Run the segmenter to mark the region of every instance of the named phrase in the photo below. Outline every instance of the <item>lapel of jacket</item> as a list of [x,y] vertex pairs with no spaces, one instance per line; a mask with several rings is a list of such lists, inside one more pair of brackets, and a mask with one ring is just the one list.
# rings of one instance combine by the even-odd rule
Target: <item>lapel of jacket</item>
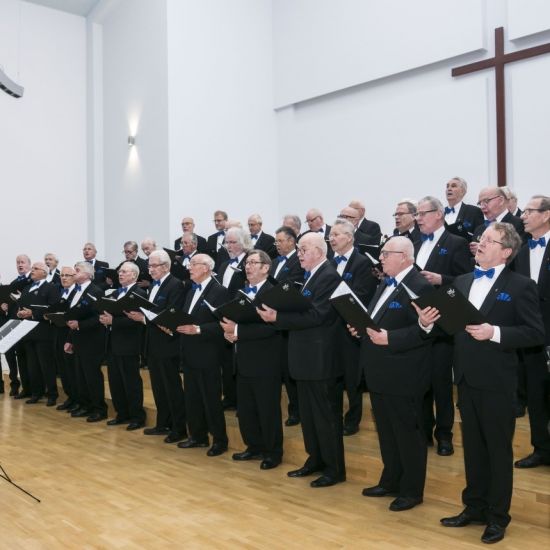
[[[196,303],[195,303],[191,312],[189,313],[192,315],[196,315],[200,307],[203,300],[208,298],[208,295],[213,284],[218,284],[212,279],[207,285],[204,289]],[[190,292],[191,296],[191,301],[192,299],[193,293]],[[190,304],[190,301],[188,305],[187,303],[187,308]]]
[[[325,270],[327,266],[328,264],[329,266],[329,262],[328,260],[323,263],[315,273],[306,281],[305,281],[304,285],[305,287],[307,283],[307,289],[311,289],[311,287],[315,285],[315,283],[319,277]],[[304,288],[302,286],[302,293],[304,292]]]
[[537,279],[537,283],[541,289],[545,277],[550,277],[550,243],[546,243],[546,247],[541,266]]
[[[373,319],[374,323],[378,323],[385,313],[387,312],[389,304],[393,301],[395,301],[398,295],[403,291],[403,287],[399,283],[390,294],[379,309]],[[412,269],[405,277],[402,282],[406,284],[411,279]]]
[[487,295],[480,308],[480,312],[484,315],[487,315],[494,305],[497,297],[500,292],[504,289],[509,278],[509,270],[506,266],[500,275],[495,282],[493,286]]
[[[448,240],[448,236],[449,234],[447,230],[445,230],[436,244],[433,249],[429,256],[424,269],[429,271],[431,270],[435,270],[434,266],[438,265],[440,253],[441,248],[445,248],[446,241]],[[428,265],[430,267],[428,270]]]

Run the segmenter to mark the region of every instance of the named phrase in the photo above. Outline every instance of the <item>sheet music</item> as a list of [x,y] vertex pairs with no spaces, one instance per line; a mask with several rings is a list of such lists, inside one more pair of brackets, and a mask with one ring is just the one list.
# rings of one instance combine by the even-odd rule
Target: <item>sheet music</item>
[[39,324],[38,321],[22,320],[11,319],[0,330],[0,353],[5,353],[14,345]]

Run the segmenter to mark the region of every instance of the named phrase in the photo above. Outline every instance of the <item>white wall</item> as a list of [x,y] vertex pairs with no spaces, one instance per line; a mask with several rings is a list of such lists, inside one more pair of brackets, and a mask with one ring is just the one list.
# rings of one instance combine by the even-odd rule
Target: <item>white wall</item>
[[0,91],[0,181],[2,188],[2,213],[0,217],[0,233],[2,237],[2,253],[0,257],[0,273],[4,283],[15,276],[15,256],[19,253],[28,253],[33,260],[42,260],[46,251],[56,252],[64,262],[74,262],[81,254],[82,244],[86,239],[86,63],[85,22],[83,18],[31,4],[9,0],[0,0],[0,63],[11,77],[25,87],[24,97],[16,100]]
[[180,235],[181,216],[195,216],[198,234],[207,235],[213,232],[213,213],[215,209],[227,210],[230,217],[246,223],[248,215],[258,211],[264,216],[264,228],[271,231],[279,224],[276,185],[276,122],[273,103],[271,0],[186,0],[168,0],[168,25],[170,188],[170,230],[172,239]]

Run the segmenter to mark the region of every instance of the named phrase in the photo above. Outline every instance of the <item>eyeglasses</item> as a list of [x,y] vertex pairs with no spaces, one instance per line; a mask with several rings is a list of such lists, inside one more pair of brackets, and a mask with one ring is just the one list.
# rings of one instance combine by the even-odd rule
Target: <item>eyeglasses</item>
[[213,222],[216,223],[220,223],[226,221],[225,219],[214,219]]
[[548,210],[546,209],[525,208],[523,212],[523,213],[527,215],[531,215],[534,212],[544,212]]
[[404,254],[404,252],[402,251],[396,251],[386,250],[382,250],[379,255],[385,259],[387,259],[390,255],[391,254]]
[[495,240],[490,237],[486,237],[482,235],[479,240],[479,243],[487,244],[491,245],[490,244],[496,243],[502,245],[500,246],[504,246],[502,242],[497,240]]
[[425,216],[425,215],[429,213],[435,212],[438,210],[436,209],[430,209],[432,210],[423,211],[419,211],[415,214],[414,215],[415,218],[421,218]]
[[321,216],[318,215],[310,219],[305,218],[307,223],[311,223],[313,222],[318,218]]
[[254,260],[248,260],[244,262],[245,267],[246,266],[253,266],[258,265],[265,264],[265,262]]
[[165,263],[161,263],[159,264],[149,264],[148,268],[151,269],[157,268],[162,266],[164,265],[168,265]]
[[357,219],[357,217],[349,215],[345,215],[341,214],[337,217],[349,220]]
[[477,206],[487,206],[491,200],[498,198],[504,198],[500,196],[494,196],[486,199],[483,199],[477,202]]
[[417,215],[410,212],[397,212],[393,214],[392,213],[392,217],[396,218],[408,215],[415,216]]

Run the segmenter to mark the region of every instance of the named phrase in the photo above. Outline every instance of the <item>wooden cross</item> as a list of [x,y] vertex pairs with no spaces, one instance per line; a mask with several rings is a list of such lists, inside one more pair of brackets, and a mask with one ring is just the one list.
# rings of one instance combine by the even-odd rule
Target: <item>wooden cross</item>
[[506,172],[506,143],[505,120],[505,91],[504,70],[505,64],[541,55],[546,53],[550,53],[550,43],[545,44],[506,54],[504,52],[504,31],[503,27],[495,28],[495,56],[492,58],[462,66],[452,69],[452,76],[455,77],[489,68],[495,68],[496,99],[497,153],[497,164],[498,186],[506,186],[507,175]]

